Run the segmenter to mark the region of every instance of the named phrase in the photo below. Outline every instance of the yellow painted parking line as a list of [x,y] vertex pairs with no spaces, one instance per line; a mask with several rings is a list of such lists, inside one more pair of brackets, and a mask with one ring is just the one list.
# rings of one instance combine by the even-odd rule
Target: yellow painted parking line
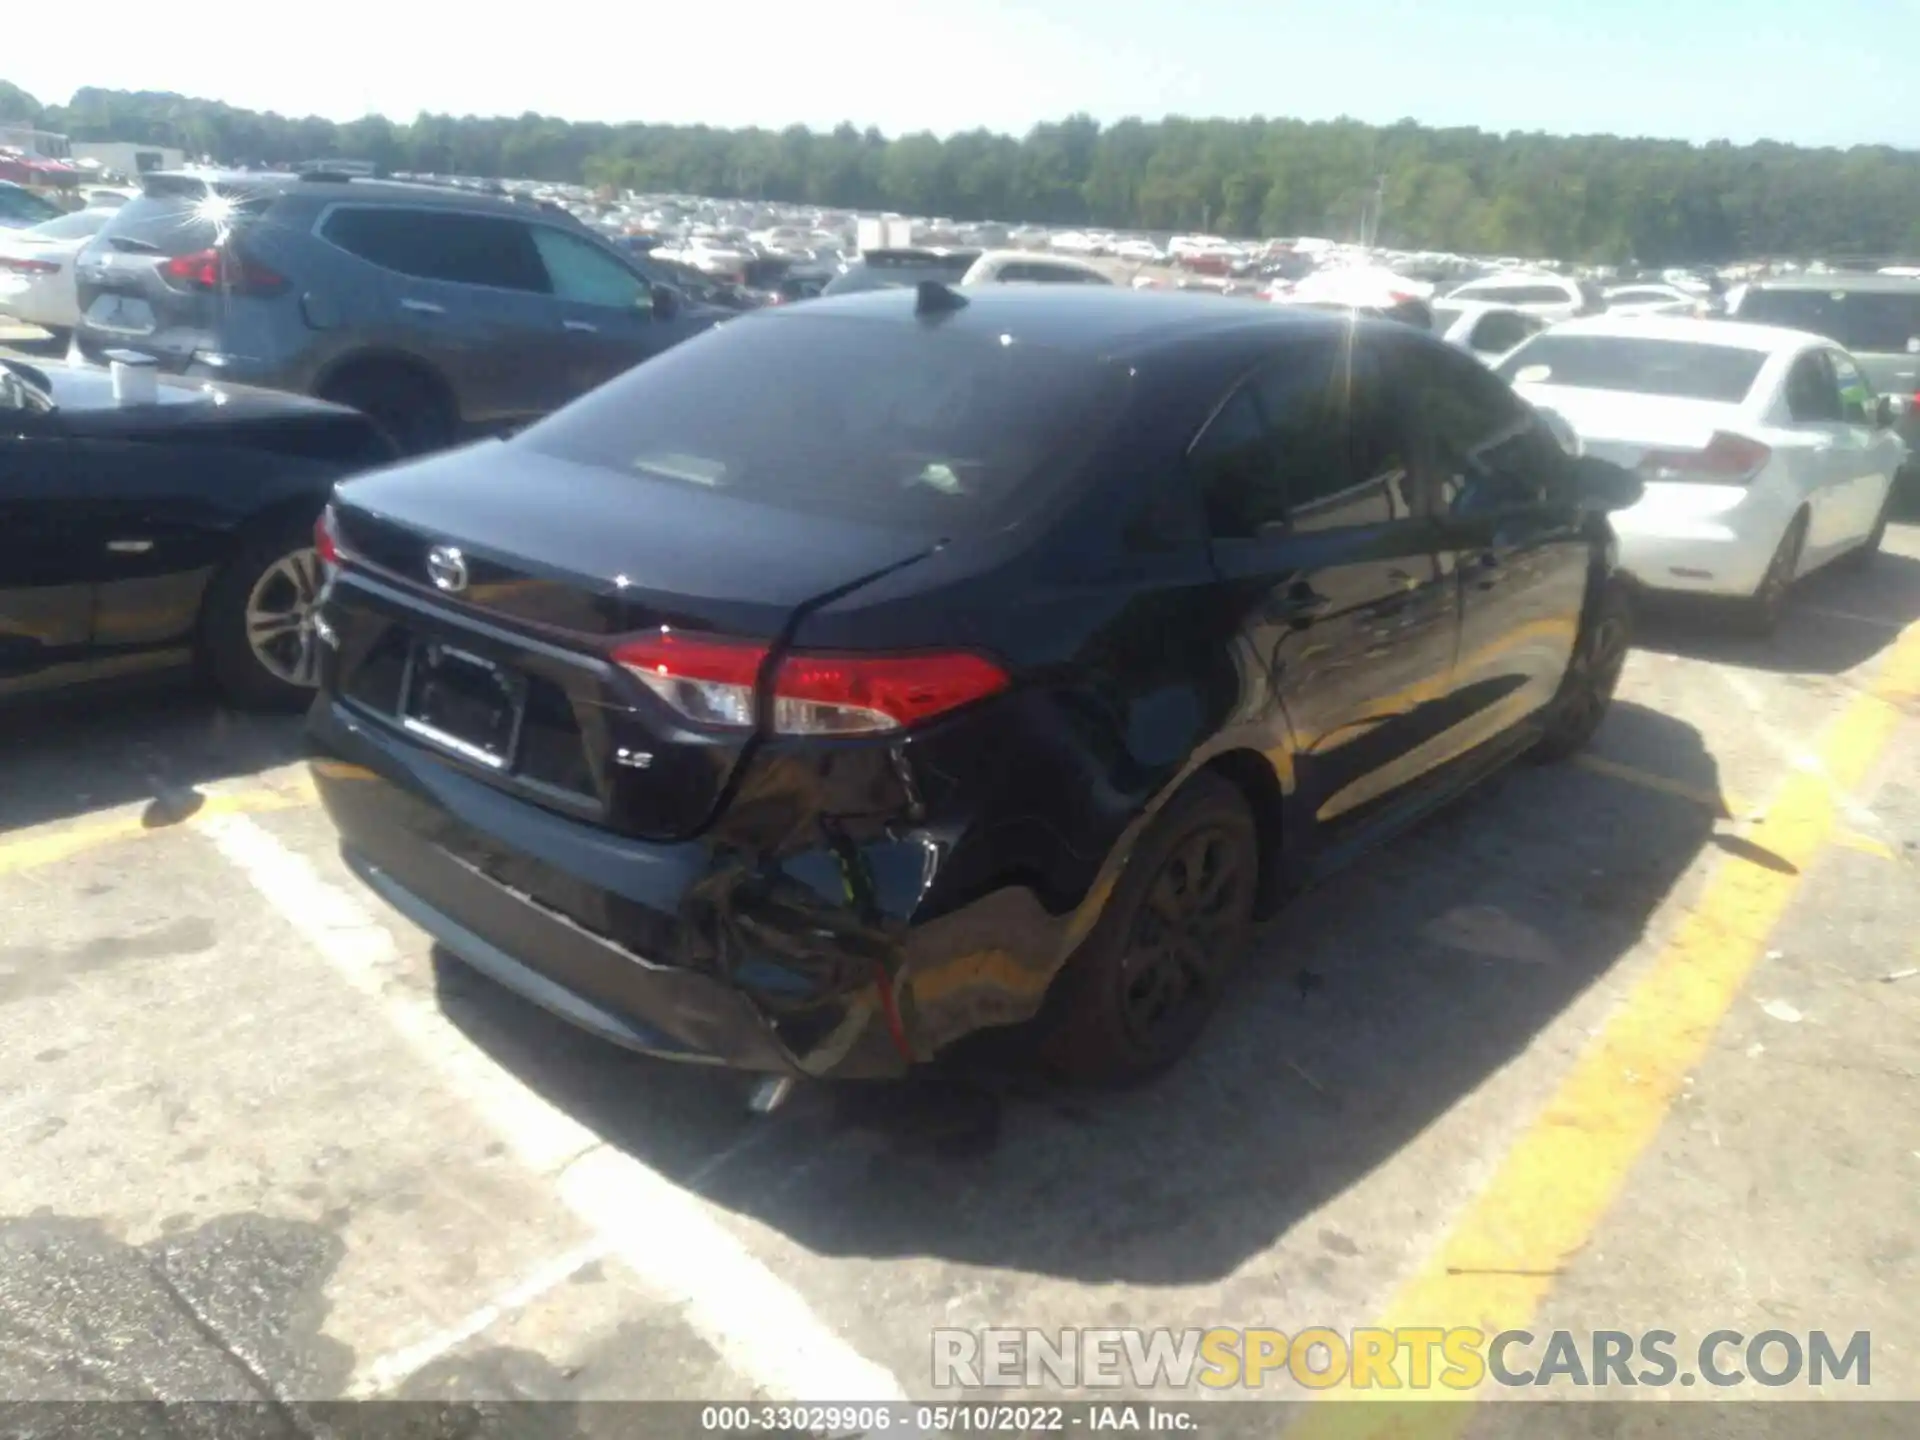
[[178,823],[154,822],[148,809],[105,818],[42,826],[12,838],[0,838],[0,877],[48,866],[110,844],[168,833],[210,815],[265,812],[303,807],[317,800],[311,781],[304,775],[283,785],[259,786],[235,792],[220,792],[204,795],[202,804]]
[[[1509,1150],[1486,1187],[1468,1204],[1430,1260],[1388,1305],[1381,1327],[1473,1327],[1489,1334],[1526,1325],[1550,1290],[1555,1276],[1589,1240],[1617,1197],[1638,1157],[1652,1143],[1687,1075],[1699,1062],[1799,887],[1800,878],[1837,828],[1837,794],[1857,792],[1920,694],[1920,624],[1906,629],[1891,649],[1877,684],[1850,703],[1826,731],[1818,750],[1825,774],[1791,771],[1767,814],[1748,834],[1791,868],[1777,868],[1734,855],[1721,860],[1649,971],[1574,1064],[1551,1099]],[[1417,1420],[1397,1406],[1319,1405],[1288,1432],[1291,1437],[1419,1436],[1424,1440],[1458,1436],[1475,1407],[1423,1406]],[[1322,1392],[1329,1398],[1460,1398],[1455,1390],[1340,1390]]]
[[1710,790],[1639,768],[1592,754],[1580,754],[1574,761],[1583,769],[1645,789],[1686,800],[1723,818],[1731,818],[1746,809],[1724,791]]

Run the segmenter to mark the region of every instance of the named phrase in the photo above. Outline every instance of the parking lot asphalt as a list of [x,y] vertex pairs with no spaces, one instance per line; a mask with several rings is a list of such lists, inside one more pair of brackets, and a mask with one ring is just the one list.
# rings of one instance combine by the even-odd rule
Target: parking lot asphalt
[[930,1395],[934,1327],[1473,1325],[1487,1330],[1872,1331],[1872,1396],[1920,1398],[1920,1259],[1912,1226],[1920,1144],[1920,529],[1898,526],[1869,572],[1814,576],[1772,640],[1735,640],[1698,614],[1655,617],[1592,753],[1569,765],[1517,768],[1284,911],[1198,1052],[1160,1083],[1124,1094],[1080,1094],[1023,1075],[800,1091],[772,1117],[749,1116],[739,1077],[642,1060],[583,1037],[442,956],[347,875],[298,756],[298,722],[230,714],[186,688],[52,703],[0,718],[0,1398],[769,1398],[839,1400]]

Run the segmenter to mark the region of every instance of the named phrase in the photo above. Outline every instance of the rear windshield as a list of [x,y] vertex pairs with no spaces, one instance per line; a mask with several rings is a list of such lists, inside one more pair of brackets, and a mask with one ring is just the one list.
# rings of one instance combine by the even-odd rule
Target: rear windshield
[[1684,341],[1623,336],[1544,334],[1526,344],[1499,364],[1496,371],[1511,383],[1550,385],[1672,397],[1734,404],[1746,398],[1768,356],[1762,351]]
[[1822,336],[1852,351],[1868,353],[1908,353],[1920,343],[1920,290],[1891,292],[1767,289],[1750,289],[1742,300],[1735,318],[1807,331]]
[[998,528],[1045,502],[1088,448],[1105,433],[1125,388],[1120,373],[1103,362],[1030,344],[1001,344],[1001,337],[874,319],[796,313],[735,319],[642,364],[526,431],[519,442],[560,458],[729,495],[783,509],[948,537]]
[[124,252],[174,256],[194,253],[215,246],[235,220],[262,211],[272,196],[231,186],[214,186],[193,177],[167,177],[150,181],[146,189],[113,212],[100,234],[102,242]]

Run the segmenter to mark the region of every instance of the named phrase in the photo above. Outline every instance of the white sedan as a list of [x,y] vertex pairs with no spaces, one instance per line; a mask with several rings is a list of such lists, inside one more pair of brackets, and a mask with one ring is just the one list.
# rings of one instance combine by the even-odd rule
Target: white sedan
[[1908,452],[1856,360],[1831,342],[1808,333],[1729,321],[1605,316],[1565,322],[1525,343],[1495,367],[1526,400],[1565,419],[1577,434],[1585,453],[1637,470],[1646,486],[1641,502],[1612,516],[1624,567],[1649,589],[1738,598],[1752,628],[1765,633],[1777,622],[1793,581],[1840,557],[1867,558],[1878,549],[1885,530],[1892,483]]
[[0,234],[0,315],[59,334],[71,331],[79,321],[74,266],[77,255],[115,213],[110,208],[80,210],[25,228]]

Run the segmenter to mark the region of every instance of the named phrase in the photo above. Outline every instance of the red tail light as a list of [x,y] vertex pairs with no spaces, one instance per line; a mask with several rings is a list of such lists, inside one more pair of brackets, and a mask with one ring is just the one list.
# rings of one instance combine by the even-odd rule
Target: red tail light
[[338,567],[342,562],[344,552],[340,544],[332,508],[328,506],[316,521],[314,529],[314,547],[323,563],[331,567]]
[[162,278],[176,289],[217,290],[246,295],[271,295],[285,291],[289,282],[275,271],[232,250],[216,247],[168,259],[161,267]]
[[[985,658],[965,652],[901,655],[832,654],[797,652],[783,658],[771,678],[772,730],[786,735],[854,735],[905,729],[1006,689],[1009,681],[1004,671]],[[682,635],[663,627],[659,633],[617,646],[612,657],[684,717],[703,724],[736,729],[752,728],[756,720],[756,699],[770,651],[763,644]]]
[[1687,482],[1743,484],[1752,479],[1770,460],[1771,448],[1748,437],[1720,431],[1714,433],[1706,447],[1698,450],[1655,450],[1644,454],[1636,468],[1647,479]]
[[40,276],[60,273],[61,267],[60,263],[24,258],[0,258],[0,271],[33,276]]

